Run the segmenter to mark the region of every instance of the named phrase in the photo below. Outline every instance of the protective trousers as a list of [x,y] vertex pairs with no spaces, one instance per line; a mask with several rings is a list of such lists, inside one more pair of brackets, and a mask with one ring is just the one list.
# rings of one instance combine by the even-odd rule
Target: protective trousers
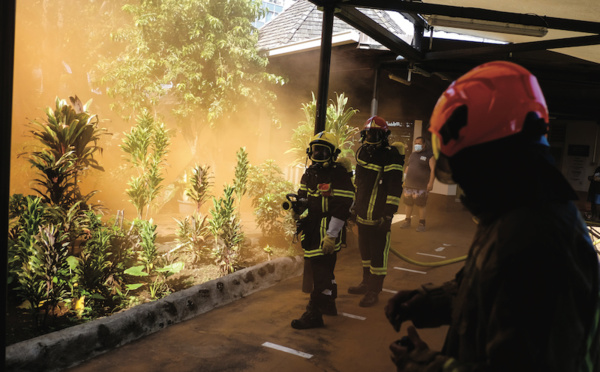
[[337,296],[337,285],[335,282],[334,271],[337,253],[333,253],[309,258],[313,276],[314,286],[310,296],[310,300],[311,304],[317,307],[321,311],[327,304],[327,302],[335,300]]
[[[368,290],[377,293],[381,292],[384,279],[387,273],[388,256],[390,245],[390,226],[375,226],[358,223],[358,242],[363,268],[363,281],[368,285]],[[365,278],[366,274],[370,277]]]

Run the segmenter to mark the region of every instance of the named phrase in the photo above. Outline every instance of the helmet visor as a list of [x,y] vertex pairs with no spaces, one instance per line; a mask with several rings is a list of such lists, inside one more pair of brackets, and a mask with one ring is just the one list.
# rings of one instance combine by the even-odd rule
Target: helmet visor
[[384,135],[383,131],[379,129],[367,129],[365,135],[365,143],[370,144],[376,144],[380,143],[383,139]]
[[331,150],[328,146],[321,144],[313,144],[311,147],[311,160],[315,161],[316,162],[323,162],[328,161],[331,157],[332,155]]

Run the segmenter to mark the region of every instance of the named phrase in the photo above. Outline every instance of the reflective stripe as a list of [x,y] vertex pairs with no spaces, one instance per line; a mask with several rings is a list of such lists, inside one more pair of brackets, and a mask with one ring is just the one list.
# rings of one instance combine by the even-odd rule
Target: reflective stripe
[[457,360],[453,358],[450,358],[444,363],[443,368],[443,372],[459,372],[459,369]]
[[360,224],[374,226],[378,224],[379,222],[378,220],[364,219],[359,216],[356,216],[357,222],[362,223]]
[[365,268],[369,268],[371,264],[371,261],[369,260],[364,260],[360,261],[362,262],[362,267]]
[[395,196],[391,195],[388,195],[386,199],[386,204],[389,204],[397,206],[400,204],[400,197]]
[[383,255],[384,260],[383,265],[382,267],[375,267],[371,266],[370,269],[371,274],[376,275],[387,275],[388,258],[390,246],[390,236],[391,236],[390,232],[387,232],[386,237],[386,241],[384,250]]
[[381,173],[378,173],[377,177],[376,177],[374,185],[369,202],[368,208],[367,211],[367,219],[372,220],[373,218],[373,213],[378,192],[379,182],[379,181],[381,177]]
[[332,191],[332,195],[335,196],[352,198],[353,199],[355,195],[356,194],[352,191],[345,190],[339,189],[335,189]]
[[399,171],[403,171],[403,166],[399,164],[389,164],[391,165],[386,165],[383,170],[385,172],[396,170]]

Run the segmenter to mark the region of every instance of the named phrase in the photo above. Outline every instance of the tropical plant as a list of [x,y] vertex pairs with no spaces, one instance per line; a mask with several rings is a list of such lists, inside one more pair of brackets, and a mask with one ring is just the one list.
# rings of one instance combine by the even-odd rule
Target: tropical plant
[[59,303],[68,298],[71,279],[71,269],[68,251],[68,242],[65,241],[66,235],[61,235],[56,226],[50,225],[44,227],[39,227],[39,234],[35,236],[35,241],[28,253],[27,260],[22,262],[22,267],[18,273],[18,285],[16,289],[19,296],[28,303],[36,327],[44,328],[49,315],[56,310]]
[[210,196],[209,191],[212,185],[212,176],[209,165],[201,166],[203,165],[196,165],[192,170],[192,175],[190,178],[189,183],[185,186],[184,195],[193,200],[196,204],[196,211],[199,211],[201,206],[206,202]]
[[124,45],[123,51],[117,56],[111,56],[99,64],[102,83],[110,96],[115,98],[114,108],[128,112],[156,106],[162,99],[170,104],[175,115],[182,117],[201,109],[203,122],[214,123],[217,118],[236,110],[245,103],[253,103],[274,111],[273,103],[275,96],[271,89],[274,84],[283,84],[283,78],[266,72],[267,58],[257,51],[258,32],[251,24],[262,15],[262,2],[257,0],[240,0],[223,2],[219,0],[163,0],[159,2],[152,1],[132,2],[121,8],[131,16],[131,22],[112,34],[113,40]]
[[225,185],[223,195],[220,199],[213,198],[213,207],[210,211],[212,218],[209,223],[209,228],[214,238],[214,244],[213,253],[215,260],[223,275],[234,272],[238,265],[238,261],[241,245],[244,239],[244,236],[238,214],[235,207],[234,187],[230,185]]
[[207,217],[198,212],[194,212],[191,216],[187,216],[181,221],[176,219],[177,225],[177,239],[178,244],[171,252],[181,249],[190,256],[190,262],[195,263],[201,260],[202,254],[207,243],[207,239],[210,232]]
[[71,105],[57,97],[55,103],[55,109],[49,108],[45,111],[47,117],[45,121],[34,120],[30,122],[31,128],[30,132],[39,143],[41,149],[24,154],[33,167],[38,168],[40,177],[35,179],[35,183],[42,188],[34,188],[43,198],[46,203],[68,207],[79,201],[86,203],[95,191],[82,196],[79,186],[80,177],[90,168],[104,170],[93,156],[98,152],[102,152],[102,148],[97,145],[101,136],[107,134],[106,129],[98,127],[98,119],[96,115],[89,114],[88,110],[91,100],[84,104],[76,97],[70,97]]
[[246,151],[245,147],[240,148],[236,154],[237,160],[235,170],[234,185],[234,189],[238,199],[238,203],[241,203],[241,199],[246,192],[247,186],[247,176],[249,163],[248,158],[248,154]]
[[[348,99],[343,93],[336,96],[336,101],[329,104],[327,108],[325,130],[334,134],[338,141],[338,147],[341,151],[339,158],[354,157],[354,151],[352,148],[354,142],[353,137],[359,133],[358,129],[349,125],[349,120],[359,111],[351,108],[346,109]],[[295,155],[294,164],[304,164],[306,161],[306,151],[314,134],[314,126],[316,115],[316,105],[317,103],[313,92],[311,103],[302,104],[302,110],[306,119],[300,122],[298,127],[295,129],[290,142],[290,149],[286,151]]]
[[135,126],[131,128],[130,132],[126,133],[121,148],[127,155],[127,159],[136,172],[129,182],[129,188],[126,192],[137,211],[138,220],[142,218],[143,211],[146,207],[146,218],[148,218],[152,203],[162,188],[161,184],[164,179],[162,173],[170,141],[170,134],[164,124],[158,121],[145,109],[138,117]]
[[248,173],[248,192],[252,199],[252,205],[254,209],[255,220],[263,235],[264,236],[274,237],[283,233],[286,229],[286,225],[291,223],[291,219],[285,220],[286,213],[281,206],[285,200],[285,195],[293,190],[293,184],[285,179],[282,171],[273,159],[269,159],[259,166],[251,166]]

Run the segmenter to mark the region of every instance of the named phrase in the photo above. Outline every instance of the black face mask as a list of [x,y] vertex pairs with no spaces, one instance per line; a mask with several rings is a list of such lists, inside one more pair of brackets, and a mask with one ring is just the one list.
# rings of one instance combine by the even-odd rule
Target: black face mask
[[363,138],[364,144],[369,145],[376,145],[380,144],[383,140],[385,136],[384,132],[382,130],[376,129],[370,129],[363,131]]
[[320,163],[328,161],[331,157],[332,156],[331,151],[332,150],[328,147],[323,145],[316,144],[311,146],[311,155],[310,157],[313,162],[320,162]]

